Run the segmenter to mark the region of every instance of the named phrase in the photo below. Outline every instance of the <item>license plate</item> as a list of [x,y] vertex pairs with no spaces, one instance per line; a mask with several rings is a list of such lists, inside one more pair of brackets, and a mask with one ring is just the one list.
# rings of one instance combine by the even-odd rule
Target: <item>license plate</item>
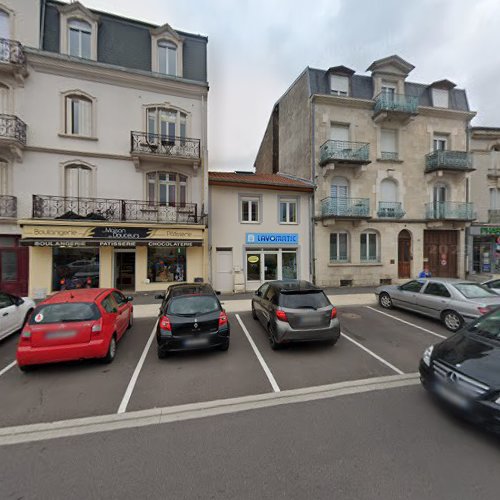
[[444,385],[438,384],[435,388],[437,394],[443,398],[446,401],[459,408],[464,409],[468,408],[469,404],[469,400],[464,396],[452,390]]
[[196,338],[192,339],[188,339],[184,341],[184,345],[188,347],[191,347],[204,346],[208,344],[208,339],[206,338]]
[[297,323],[299,327],[300,326],[309,327],[315,326],[318,326],[319,324],[318,320],[315,318],[299,318]]
[[76,331],[61,331],[59,332],[50,332],[46,334],[46,338],[49,339],[61,339],[74,337],[76,335]]

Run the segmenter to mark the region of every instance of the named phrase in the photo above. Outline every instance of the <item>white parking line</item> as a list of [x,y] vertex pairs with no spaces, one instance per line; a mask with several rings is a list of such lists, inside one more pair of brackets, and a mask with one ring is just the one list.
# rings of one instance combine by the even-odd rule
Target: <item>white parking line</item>
[[1,370],[0,371],[0,377],[12,368],[18,363],[15,360]]
[[341,336],[342,336],[354,344],[358,347],[363,350],[382,363],[398,374],[402,375],[405,373],[404,372],[387,361],[375,353],[356,341],[345,334],[341,332]]
[[387,313],[374,308],[370,306],[364,306],[371,310],[378,313],[389,317],[393,319],[401,322],[405,324],[421,330],[442,339],[446,339],[447,337],[443,335],[434,332],[425,328],[419,326]]
[[241,319],[238,313],[236,317],[248,340],[254,352],[266,375],[272,387],[274,392],[280,392],[280,389],[276,381],[269,368],[258,349]]
[[133,391],[135,387],[137,381],[147,355],[156,333],[157,320],[154,325],[152,331],[143,351],[134,371],[128,385],[124,395],[117,412],[119,414],[124,413],[126,410]]

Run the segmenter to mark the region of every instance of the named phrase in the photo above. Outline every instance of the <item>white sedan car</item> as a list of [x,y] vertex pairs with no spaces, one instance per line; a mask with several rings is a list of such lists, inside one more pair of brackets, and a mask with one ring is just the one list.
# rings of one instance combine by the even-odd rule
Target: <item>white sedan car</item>
[[0,340],[8,336],[21,329],[29,315],[36,305],[34,301],[26,297],[22,298],[0,291]]

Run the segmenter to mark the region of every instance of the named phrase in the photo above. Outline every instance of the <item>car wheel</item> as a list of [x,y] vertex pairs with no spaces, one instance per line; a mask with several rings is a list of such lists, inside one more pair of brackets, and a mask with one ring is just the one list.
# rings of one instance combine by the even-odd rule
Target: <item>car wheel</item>
[[158,359],[165,359],[167,356],[168,355],[168,351],[164,349],[162,349],[159,345],[157,348],[157,353]]
[[273,329],[270,324],[268,330],[269,334],[269,338],[272,351],[273,350],[279,350],[284,346],[276,340],[273,330]]
[[22,372],[26,373],[31,371],[35,368],[34,367],[33,365],[18,365],[19,368]]
[[251,309],[252,311],[252,318],[255,320],[259,319],[258,318],[255,311],[253,304],[252,305]]
[[218,345],[218,350],[223,351],[228,351],[230,343],[230,342],[228,339],[225,343],[219,346]]
[[103,360],[106,363],[112,363],[116,355],[117,343],[116,336],[114,333],[109,344],[107,353]]
[[379,303],[382,307],[387,309],[391,309],[393,306],[392,300],[389,294],[385,292],[384,292],[379,295]]
[[338,337],[334,337],[336,338],[328,339],[330,340],[326,341],[326,345],[331,347],[335,345],[337,343],[338,339]]
[[127,329],[131,329],[133,325],[134,320],[133,317],[133,312],[131,311],[130,315]]
[[462,317],[457,312],[453,311],[445,311],[442,316],[442,320],[446,328],[451,331],[454,332],[458,331],[463,325],[464,321]]

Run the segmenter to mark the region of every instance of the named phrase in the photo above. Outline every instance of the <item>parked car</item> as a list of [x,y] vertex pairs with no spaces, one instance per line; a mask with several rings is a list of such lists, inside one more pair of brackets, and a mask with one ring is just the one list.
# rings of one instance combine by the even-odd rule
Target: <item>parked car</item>
[[398,307],[422,314],[433,318],[440,319],[449,330],[454,332],[459,330],[466,322],[474,319],[500,306],[500,297],[486,287],[474,282],[441,278],[414,279],[402,285],[389,285],[378,287],[375,292],[381,306],[388,309]]
[[496,279],[491,279],[486,281],[482,283],[482,285],[487,287],[488,288],[493,292],[499,295],[500,295],[500,279],[494,278]]
[[81,289],[59,292],[40,303],[34,310],[22,331],[17,350],[17,361],[21,370],[25,371],[32,365],[91,358],[100,358],[106,362],[111,362],[115,359],[117,344],[125,332],[133,323],[133,315],[132,298],[124,296],[118,289]]
[[230,343],[230,325],[226,314],[215,292],[210,285],[206,284],[192,283],[194,284],[180,284],[170,286],[166,294],[157,295],[156,299],[162,299],[156,333],[158,358],[162,359],[166,357],[169,352],[199,349],[216,348],[223,351],[227,351]]
[[20,297],[0,291],[0,340],[18,331],[20,331],[29,316],[36,305],[34,301],[27,297]]
[[421,381],[424,387],[451,408],[458,411],[468,419],[500,431],[500,309],[492,312],[477,319],[454,335],[442,342],[426,349],[420,362],[419,368]]
[[296,280],[288,281],[272,281],[264,283],[254,294],[251,305],[253,318],[259,321],[267,331],[272,349],[276,350],[291,342],[326,341],[333,345],[337,342],[340,335],[340,327],[336,309],[330,302],[323,290],[306,281]]

